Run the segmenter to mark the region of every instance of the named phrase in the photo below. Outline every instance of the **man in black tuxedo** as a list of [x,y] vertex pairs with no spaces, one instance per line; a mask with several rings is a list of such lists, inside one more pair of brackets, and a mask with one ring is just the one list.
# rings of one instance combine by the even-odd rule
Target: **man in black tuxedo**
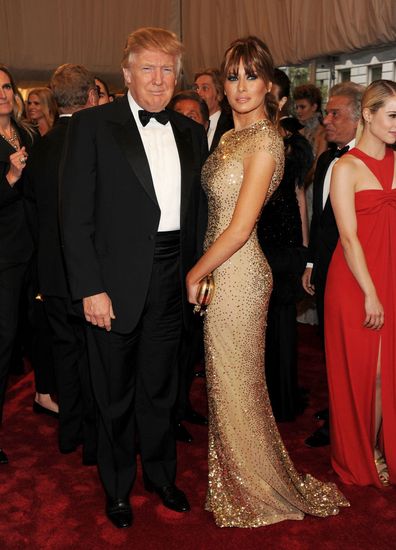
[[129,90],[126,96],[112,103],[75,114],[71,120],[61,185],[61,208],[65,255],[72,294],[75,300],[82,300],[85,317],[91,326],[88,334],[93,386],[99,410],[98,466],[107,497],[106,514],[116,527],[129,527],[132,522],[129,494],[136,475],[136,442],[138,438],[146,490],[157,492],[165,506],[180,512],[189,511],[189,504],[183,492],[176,487],[176,448],[171,418],[177,391],[178,352],[183,321],[187,324],[193,313],[186,299],[185,276],[195,261],[204,230],[200,225],[201,214],[204,219],[200,171],[207,154],[206,136],[202,126],[173,111],[164,110],[172,96],[180,69],[182,46],[173,33],[159,28],[141,28],[128,37],[122,63],[125,81]]
[[[308,262],[302,278],[303,288],[311,295],[315,295],[321,334],[324,341],[324,296],[327,273],[331,259],[337,243],[339,235],[329,196],[331,175],[333,166],[340,156],[355,146],[355,137],[360,115],[361,96],[364,90],[363,86],[350,82],[336,84],[330,91],[325,117],[323,123],[325,127],[327,141],[335,146],[321,154],[318,160],[313,181],[313,213],[310,230],[310,235],[308,251]],[[327,410],[318,412],[318,419],[325,419],[324,425],[307,438],[306,445],[313,447],[317,447],[329,444],[329,435],[328,414]]]
[[222,107],[222,103],[227,103],[224,99],[224,91],[219,69],[207,68],[195,74],[193,88],[208,105],[209,113],[209,127],[207,131],[209,152],[212,153],[217,146],[223,134],[234,127],[233,121],[230,111],[229,113]]
[[44,306],[51,329],[54,363],[59,403],[59,448],[62,453],[74,452],[82,441],[83,444],[83,463],[87,465],[96,462],[96,432],[93,395],[90,382],[88,361],[86,349],[84,321],[73,313],[61,246],[58,213],[59,170],[68,127],[73,114],[80,110],[95,106],[98,102],[97,91],[93,75],[82,65],[65,64],[59,67],[52,76],[51,85],[60,115],[55,125],[38,143],[33,150],[28,168],[29,190],[36,206],[38,223],[38,261],[39,289],[44,299]]

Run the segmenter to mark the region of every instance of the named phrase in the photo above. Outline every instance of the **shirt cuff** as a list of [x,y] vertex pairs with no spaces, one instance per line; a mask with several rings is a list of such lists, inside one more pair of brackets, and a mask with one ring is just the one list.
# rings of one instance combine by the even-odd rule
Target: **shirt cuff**
[[311,262],[307,262],[306,264],[306,268],[310,268],[312,269],[314,264]]

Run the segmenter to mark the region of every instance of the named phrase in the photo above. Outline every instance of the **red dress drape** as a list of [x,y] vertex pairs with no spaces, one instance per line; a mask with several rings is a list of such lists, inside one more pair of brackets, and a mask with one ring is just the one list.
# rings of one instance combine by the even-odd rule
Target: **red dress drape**
[[381,358],[382,412],[383,419],[381,439],[390,475],[390,481],[396,484],[396,278],[396,189],[392,189],[394,166],[394,152],[388,147],[384,159],[378,161],[356,148],[349,152],[363,161],[380,182],[382,189],[360,191],[355,194],[355,205],[358,237],[364,252],[368,268],[385,313],[384,325],[379,332],[362,327],[365,316],[363,293],[346,262],[340,241],[337,246],[329,268],[325,296],[325,340],[330,399],[331,455],[333,467],[344,483],[381,486],[373,457],[375,438],[375,397],[378,354],[381,342]]

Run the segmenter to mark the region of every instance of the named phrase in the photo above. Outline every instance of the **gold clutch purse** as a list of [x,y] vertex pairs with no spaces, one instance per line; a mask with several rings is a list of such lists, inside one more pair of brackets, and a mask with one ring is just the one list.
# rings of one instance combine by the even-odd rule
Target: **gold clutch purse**
[[202,279],[199,286],[197,294],[196,299],[198,303],[194,307],[194,313],[200,314],[201,316],[205,314],[207,306],[210,305],[213,298],[215,287],[214,279],[212,273],[210,273]]

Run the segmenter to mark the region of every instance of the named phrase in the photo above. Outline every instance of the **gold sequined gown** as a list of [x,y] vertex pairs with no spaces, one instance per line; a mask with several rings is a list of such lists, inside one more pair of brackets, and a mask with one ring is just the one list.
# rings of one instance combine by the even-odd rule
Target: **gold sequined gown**
[[[206,508],[214,514],[216,524],[221,527],[258,527],[289,519],[302,519],[305,513],[321,516],[338,514],[338,506],[348,506],[347,502],[334,484],[325,484],[308,475],[301,475],[297,473],[281,440],[271,409],[264,377],[264,338],[268,303],[272,287],[271,270],[260,248],[255,229],[246,244],[214,272],[216,288],[214,298],[207,312],[204,327],[209,411],[209,483]],[[268,191],[267,200],[279,184],[283,170],[283,141],[269,122],[262,120],[240,131],[232,130],[224,135],[216,150],[208,159],[203,169],[203,185],[208,197],[209,209],[209,221],[205,244],[207,249],[229,224],[236,204],[243,177],[243,161],[246,156],[260,150],[266,150],[275,158],[276,168]]]

